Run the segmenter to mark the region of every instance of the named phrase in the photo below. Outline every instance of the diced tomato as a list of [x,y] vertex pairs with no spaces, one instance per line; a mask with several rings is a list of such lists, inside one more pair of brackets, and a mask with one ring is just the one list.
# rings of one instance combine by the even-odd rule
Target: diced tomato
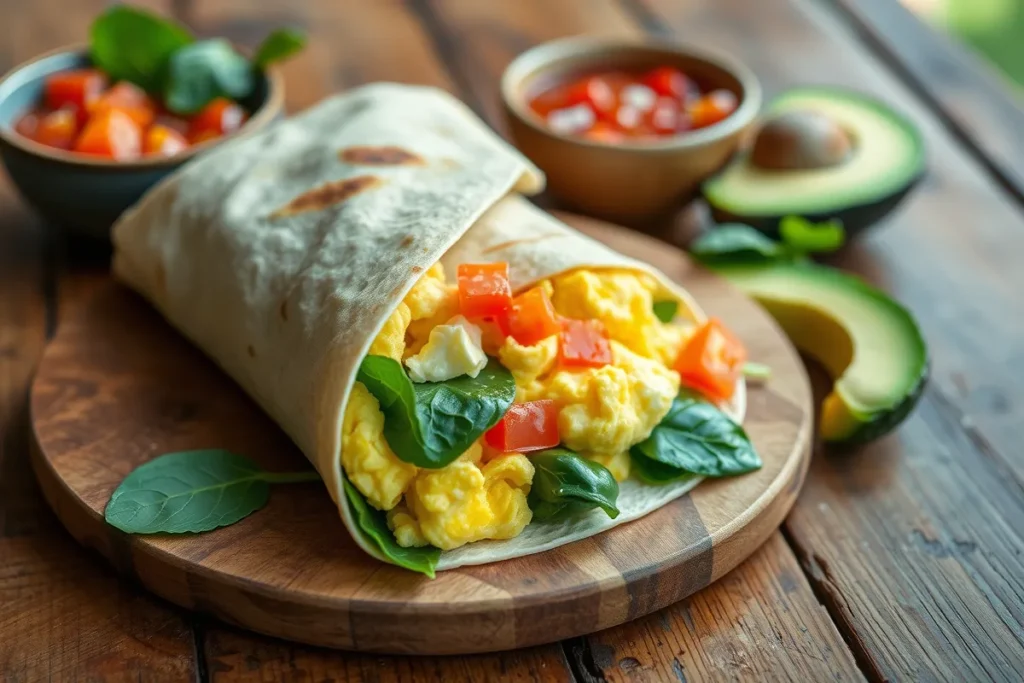
[[698,329],[692,337],[683,345],[675,364],[675,368],[680,374],[683,383],[701,392],[714,399],[725,400],[732,397],[736,384],[742,373],[747,356],[744,346],[718,319],[712,318]]
[[584,137],[594,141],[612,144],[620,142],[626,139],[625,134],[614,126],[606,121],[598,121],[590,129],[583,133]]
[[642,82],[660,95],[676,99],[680,104],[685,104],[691,89],[687,76],[680,69],[665,66],[654,69],[645,75]]
[[154,124],[146,131],[143,146],[143,153],[147,155],[172,156],[181,152],[188,148],[189,144],[184,135],[172,129],[160,124]]
[[572,81],[566,85],[553,88],[537,96],[531,103],[532,109],[541,116],[546,118],[553,111],[567,108],[582,104],[588,105],[598,117],[611,115],[616,107],[617,101],[616,91],[605,77],[591,76]]
[[226,98],[221,97],[213,100],[190,120],[188,138],[193,144],[237,131],[244,123],[247,117],[241,106]]
[[35,139],[36,134],[41,118],[37,112],[32,111],[21,116],[17,121],[14,128],[17,133],[22,136],[31,139]]
[[100,96],[107,84],[107,77],[101,72],[94,69],[79,69],[57,73],[47,77],[44,88],[44,100],[47,107],[56,110],[70,106],[85,112],[95,100]]
[[735,94],[730,91],[721,89],[714,91],[698,100],[689,110],[693,128],[702,128],[719,122],[731,114],[735,109],[738,103]]
[[559,318],[546,291],[538,287],[530,289],[514,298],[505,320],[505,332],[522,345],[533,345],[548,337],[559,333],[561,329]]
[[72,147],[78,132],[78,122],[74,109],[66,108],[51,112],[42,117],[32,138],[41,144],[66,150]]
[[112,109],[117,109],[127,114],[142,128],[148,127],[153,121],[156,115],[158,106],[142,89],[135,85],[125,81],[120,81],[100,96],[92,105],[90,109],[90,115],[101,115]]
[[530,402],[514,403],[499,422],[484,434],[485,443],[492,448],[502,452],[526,452],[555,447],[561,442],[558,427],[558,409],[553,400],[539,400]]
[[74,147],[75,151],[124,161],[139,158],[142,146],[142,130],[132,117],[118,109],[111,110],[92,116],[76,142]]
[[603,324],[598,320],[563,319],[559,347],[559,365],[568,368],[591,367],[600,367],[612,363],[612,355],[607,332]]
[[512,300],[508,263],[504,262],[471,264],[459,264],[457,272],[461,313],[468,318],[480,318],[504,316],[511,306]]
[[184,118],[165,112],[158,112],[154,123],[166,127],[179,133],[187,137],[189,126],[189,122]]

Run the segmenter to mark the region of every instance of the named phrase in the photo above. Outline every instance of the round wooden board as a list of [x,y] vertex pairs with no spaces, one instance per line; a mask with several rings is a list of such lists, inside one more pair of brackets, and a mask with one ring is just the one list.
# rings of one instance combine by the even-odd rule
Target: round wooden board
[[102,513],[111,492],[134,467],[164,452],[221,446],[252,457],[271,470],[299,470],[309,466],[293,444],[232,381],[136,295],[111,281],[63,321],[46,351],[32,389],[31,412],[36,444],[34,467],[48,502],[77,540],[98,550],[119,569],[169,601],[272,636],[337,648],[388,653],[443,654],[502,650],[555,641],[615,626],[682,599],[722,576],[753,552],[777,528],[795,500],[808,464],[812,427],[811,389],[800,359],[779,328],[756,304],[691,262],[679,250],[633,232],[573,215],[561,218],[624,253],[653,264],[690,290],[708,313],[722,317],[747,344],[752,359],[769,364],[774,371],[769,384],[750,388],[745,425],[766,465],[758,472],[727,480],[705,481],[688,495],[643,518],[586,540],[525,558],[443,572],[434,580],[373,560],[354,546],[325,489],[316,483],[275,487],[267,507],[235,525],[200,535],[130,537],[104,523]]

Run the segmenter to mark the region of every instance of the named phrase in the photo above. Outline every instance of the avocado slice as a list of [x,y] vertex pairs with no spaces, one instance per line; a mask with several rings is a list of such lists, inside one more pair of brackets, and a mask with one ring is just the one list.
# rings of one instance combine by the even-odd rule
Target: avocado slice
[[779,323],[793,342],[800,350],[823,364],[834,380],[833,390],[825,400],[821,413],[820,432],[823,440],[848,444],[861,443],[878,437],[893,429],[909,414],[922,392],[928,373],[927,349],[917,324],[907,310],[883,293],[855,277],[833,269],[807,262],[785,262],[714,267],[716,271],[758,301]]
[[[777,237],[779,221],[786,215],[798,215],[815,222],[837,218],[843,221],[847,234],[852,235],[874,223],[895,208],[923,175],[925,168],[924,146],[920,133],[910,121],[884,104],[858,93],[842,89],[814,87],[791,90],[777,98],[769,108],[759,138],[768,131],[770,122],[809,112],[812,118],[828,118],[849,142],[849,151],[826,165],[809,164],[803,168],[783,168],[786,164],[776,164],[772,168],[754,162],[750,150],[741,153],[717,175],[703,183],[702,192],[718,220],[746,223]],[[795,149],[809,145],[824,145],[837,142],[833,136],[821,135],[820,126],[808,125],[805,138],[792,143]]]

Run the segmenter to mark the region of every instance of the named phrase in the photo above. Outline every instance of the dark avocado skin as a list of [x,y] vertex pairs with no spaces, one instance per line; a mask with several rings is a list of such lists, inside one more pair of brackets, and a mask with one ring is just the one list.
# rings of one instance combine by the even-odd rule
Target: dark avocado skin
[[[918,184],[924,176],[923,172],[897,192],[874,202],[852,206],[826,213],[808,214],[797,214],[813,222],[821,222],[836,218],[842,221],[848,240],[875,224],[895,209]],[[749,225],[775,239],[779,239],[779,224],[783,217],[794,214],[790,213],[772,216],[749,216],[732,214],[716,207],[708,201],[713,216],[717,223],[737,222]]]
[[861,425],[852,433],[841,439],[827,441],[830,445],[843,449],[850,449],[879,438],[895,429],[912,411],[923,394],[930,376],[930,361],[926,361],[921,374],[914,388],[896,405],[888,410],[878,413],[874,419]]

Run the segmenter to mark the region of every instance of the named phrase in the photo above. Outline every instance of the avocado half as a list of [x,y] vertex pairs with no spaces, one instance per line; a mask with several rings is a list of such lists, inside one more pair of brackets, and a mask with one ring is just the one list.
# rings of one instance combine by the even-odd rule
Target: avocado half
[[820,419],[820,434],[825,441],[848,444],[861,443],[881,436],[894,428],[910,413],[925,387],[929,365],[927,349],[917,324],[907,310],[880,291],[853,276],[808,262],[725,266],[714,269],[757,300],[779,323],[793,342],[801,351],[822,363],[834,380],[833,390],[824,401]]
[[766,168],[753,163],[750,150],[742,152],[719,173],[704,183],[702,192],[717,220],[742,222],[753,226],[772,236],[778,236],[779,221],[786,215],[798,215],[815,222],[836,218],[842,220],[848,237],[871,225],[895,208],[923,176],[925,169],[924,145],[920,133],[910,121],[881,102],[848,90],[832,88],[803,88],[789,91],[776,99],[766,112],[766,122],[793,112],[810,112],[826,116],[845,133],[850,143],[850,153],[832,165],[813,168]]

